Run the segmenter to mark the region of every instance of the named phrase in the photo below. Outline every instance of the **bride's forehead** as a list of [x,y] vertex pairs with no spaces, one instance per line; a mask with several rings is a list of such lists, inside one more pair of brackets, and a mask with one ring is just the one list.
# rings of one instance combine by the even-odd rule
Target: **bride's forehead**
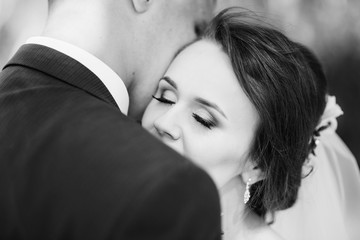
[[195,43],[187,48],[177,56],[177,57],[169,67],[166,75],[170,76],[175,81],[188,82],[194,84],[199,82],[217,85],[217,83],[221,84],[226,83],[228,78],[232,82],[237,82],[235,74],[233,70],[232,65],[228,57],[219,46],[211,42],[205,41]]
[[200,57],[206,55],[216,54],[220,54],[222,53],[220,45],[213,41],[205,39],[201,39],[203,40],[199,40],[187,46],[181,51],[179,55],[197,55]]
[[199,41],[190,45],[181,52],[178,55],[170,65],[168,69],[167,73],[172,74],[179,76],[185,76],[189,77],[193,76],[197,77],[202,76],[207,78],[214,74],[226,71],[233,71],[228,57],[217,44],[209,41]]

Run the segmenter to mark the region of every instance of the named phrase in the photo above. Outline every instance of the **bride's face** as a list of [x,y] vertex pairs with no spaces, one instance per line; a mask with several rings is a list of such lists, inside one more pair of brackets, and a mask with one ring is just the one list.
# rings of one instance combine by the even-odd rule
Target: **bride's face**
[[248,156],[259,120],[256,109],[247,97],[240,86],[231,66],[228,56],[213,42],[202,40],[189,46],[178,55],[170,66],[165,75],[159,82],[158,88],[146,110],[142,122],[143,126],[166,144],[195,162],[206,170],[213,178],[215,182],[220,187],[227,181],[234,176],[241,173],[244,163]]

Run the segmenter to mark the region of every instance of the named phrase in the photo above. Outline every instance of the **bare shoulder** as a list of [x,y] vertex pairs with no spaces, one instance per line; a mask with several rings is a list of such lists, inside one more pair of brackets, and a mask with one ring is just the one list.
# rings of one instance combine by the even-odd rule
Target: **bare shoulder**
[[238,240],[248,239],[249,240],[265,240],[263,239],[270,240],[285,240],[284,238],[279,235],[279,234],[266,224],[264,223],[263,223],[258,225],[254,225],[250,228],[248,228],[243,232],[242,233],[237,235],[235,239]]
[[282,237],[272,229],[270,227],[266,226],[266,227],[261,228],[261,230],[257,232],[254,236],[253,240],[264,240],[262,239],[271,240],[286,240]]
[[285,240],[284,238],[275,231],[265,222],[263,218],[260,217],[253,212],[248,212],[248,214],[246,218],[246,224],[242,227],[244,227],[243,231],[239,231],[239,232],[243,232],[242,238],[238,235],[236,239],[260,240]]

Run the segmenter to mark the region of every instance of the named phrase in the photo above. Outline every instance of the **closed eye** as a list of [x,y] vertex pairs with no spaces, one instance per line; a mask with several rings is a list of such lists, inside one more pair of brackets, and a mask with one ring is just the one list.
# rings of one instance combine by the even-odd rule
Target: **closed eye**
[[169,104],[171,105],[175,104],[175,102],[165,98],[163,96],[157,97],[156,97],[153,95],[152,97],[156,100],[160,102],[165,104]]
[[201,117],[197,114],[193,113],[192,115],[195,120],[205,127],[209,129],[211,129],[217,125],[216,121],[214,120],[209,119],[205,119]]

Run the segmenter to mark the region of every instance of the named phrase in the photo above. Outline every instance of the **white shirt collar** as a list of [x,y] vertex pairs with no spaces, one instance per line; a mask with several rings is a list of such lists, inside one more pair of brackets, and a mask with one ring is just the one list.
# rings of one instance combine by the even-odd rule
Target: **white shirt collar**
[[129,105],[129,96],[126,87],[124,83],[118,75],[107,65],[102,61],[93,55],[82,49],[69,43],[59,40],[47,37],[38,36],[40,37],[33,37],[27,40],[26,44],[36,44],[45,46],[56,50],[63,53],[76,60],[82,64],[95,74],[103,83],[111,94],[117,104],[123,113],[127,116]]

